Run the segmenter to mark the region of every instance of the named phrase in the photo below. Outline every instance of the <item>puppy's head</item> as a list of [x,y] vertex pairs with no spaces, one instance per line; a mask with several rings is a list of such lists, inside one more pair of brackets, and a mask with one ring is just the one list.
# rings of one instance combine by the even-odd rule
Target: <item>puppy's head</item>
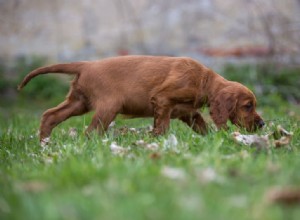
[[218,95],[216,96],[214,108],[217,108],[215,115],[212,109],[212,115],[216,120],[214,121],[218,124],[226,124],[226,121],[229,120],[234,124],[240,127],[246,128],[246,130],[251,132],[255,130],[264,126],[264,122],[262,118],[258,114],[256,111],[256,99],[254,94],[246,87],[239,83],[233,82],[230,86],[226,87],[220,91]]
[[237,83],[235,96],[236,98],[236,106],[235,111],[233,115],[230,119],[233,123],[239,126],[244,127],[249,131],[253,131],[259,128],[262,128],[265,124],[263,120],[258,114],[256,111],[256,99],[254,94],[246,87],[242,85]]

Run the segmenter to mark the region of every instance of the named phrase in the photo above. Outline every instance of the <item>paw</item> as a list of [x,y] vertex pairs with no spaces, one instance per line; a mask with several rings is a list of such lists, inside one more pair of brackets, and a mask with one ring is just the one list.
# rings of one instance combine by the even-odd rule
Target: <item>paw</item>
[[40,146],[43,148],[47,147],[50,141],[50,137],[45,137],[47,138],[42,138],[40,141]]
[[164,134],[164,131],[163,130],[158,128],[154,128],[152,131],[153,136],[159,136]]

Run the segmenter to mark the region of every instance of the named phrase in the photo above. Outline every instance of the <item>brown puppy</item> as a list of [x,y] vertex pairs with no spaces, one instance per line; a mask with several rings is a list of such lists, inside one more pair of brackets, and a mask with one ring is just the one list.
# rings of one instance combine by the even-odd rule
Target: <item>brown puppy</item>
[[76,75],[66,100],[56,107],[48,110],[43,114],[40,129],[40,141],[49,137],[53,128],[63,121],[72,116],[81,115],[95,109],[92,121],[87,130],[87,134],[96,128],[99,133],[103,133],[118,114],[128,115],[132,117],[154,117],[154,126],[153,133],[160,136],[168,129],[171,118],[178,118],[187,124],[198,133],[205,134],[207,130],[207,125],[198,111],[198,109],[205,105],[209,106],[212,119],[218,128],[225,128],[227,120],[238,126],[245,127],[249,132],[264,125],[262,118],[256,113],[256,99],[253,93],[240,83],[229,81],[214,72],[191,58],[177,57],[135,56],[122,56],[91,62],[77,62],[66,64],[60,64],[39,68],[28,74],[18,88],[22,88],[34,77],[40,74],[55,73],[63,73]]

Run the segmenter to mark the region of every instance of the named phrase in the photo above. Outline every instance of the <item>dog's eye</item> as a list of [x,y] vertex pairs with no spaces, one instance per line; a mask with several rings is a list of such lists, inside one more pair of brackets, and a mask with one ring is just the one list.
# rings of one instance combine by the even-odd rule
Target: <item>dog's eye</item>
[[247,103],[249,104],[244,105],[244,109],[247,111],[251,111],[253,106],[252,103]]

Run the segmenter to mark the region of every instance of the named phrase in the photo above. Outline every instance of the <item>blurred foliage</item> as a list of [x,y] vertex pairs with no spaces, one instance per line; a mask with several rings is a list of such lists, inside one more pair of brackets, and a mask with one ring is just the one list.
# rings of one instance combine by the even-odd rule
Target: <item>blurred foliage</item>
[[[300,103],[300,68],[278,67],[274,65],[270,64],[260,64],[258,65],[226,65],[223,70],[224,77],[230,80],[239,82],[244,84],[251,88],[263,103],[264,104],[270,104],[274,101],[278,103],[279,99],[294,103]],[[265,99],[264,97],[269,97]]]
[[[68,83],[64,80],[60,79],[57,75],[43,75],[35,78],[24,88],[19,93],[19,98],[23,100],[28,99],[39,101],[56,101],[60,97],[65,96],[69,88]],[[17,85],[22,81],[25,76],[33,70],[39,67],[46,65],[46,58],[33,56],[31,57],[19,57],[13,65],[9,67],[6,67],[2,64],[0,74],[5,75],[2,73],[6,72],[13,76],[6,77],[0,77],[4,79],[0,81],[0,91],[2,90],[4,97],[6,91],[10,88],[16,91]]]
[[1,78],[0,83],[0,93],[4,92],[8,87],[9,83],[8,82],[4,77],[4,68],[1,64],[0,66],[0,80]]
[[5,77],[5,73],[6,69],[4,63],[0,61],[0,98],[2,93],[3,95],[7,90],[13,86],[12,84],[12,80],[7,79],[7,77]]
[[[35,78],[31,81],[29,86],[27,86],[22,90],[21,95],[24,97],[28,98],[28,97],[36,99],[57,99],[55,98],[67,93],[69,86],[66,82],[62,80],[57,78],[57,76],[53,76],[49,75],[47,76],[43,75],[45,76]],[[16,69],[19,74],[18,84],[20,83],[27,74],[33,70],[37,68],[45,65],[46,61],[44,58],[36,58],[32,59],[28,62],[29,61],[23,58],[17,62]]]

